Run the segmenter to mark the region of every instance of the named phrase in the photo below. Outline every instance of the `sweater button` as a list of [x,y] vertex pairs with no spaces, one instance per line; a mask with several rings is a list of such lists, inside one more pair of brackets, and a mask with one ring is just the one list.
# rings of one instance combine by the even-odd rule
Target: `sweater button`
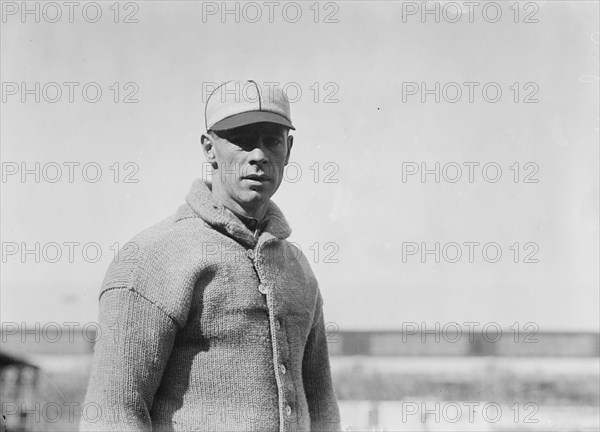
[[280,364],[280,369],[281,373],[285,375],[287,370],[286,369],[285,365],[284,364]]
[[259,292],[266,295],[268,293],[268,289],[267,285],[261,283],[261,284],[258,285],[258,288]]
[[252,260],[254,260],[255,256],[255,253],[253,249],[248,249],[247,252],[247,257]]
[[281,322],[278,318],[278,320],[276,320],[276,329],[279,330],[281,329]]
[[290,405],[286,405],[286,409],[285,407],[286,413],[289,417],[290,416],[292,412],[291,406]]

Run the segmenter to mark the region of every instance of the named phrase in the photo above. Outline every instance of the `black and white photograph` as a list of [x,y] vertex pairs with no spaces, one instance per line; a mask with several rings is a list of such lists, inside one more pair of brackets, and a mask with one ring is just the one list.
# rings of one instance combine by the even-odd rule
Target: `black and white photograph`
[[0,247],[0,432],[432,432],[584,432],[600,430],[600,0],[484,0],[202,1],[191,0],[1,1],[0,6]]

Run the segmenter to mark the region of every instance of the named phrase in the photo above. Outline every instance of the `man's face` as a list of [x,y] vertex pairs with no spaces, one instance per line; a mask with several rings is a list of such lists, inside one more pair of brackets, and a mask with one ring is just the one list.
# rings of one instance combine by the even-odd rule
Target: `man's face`
[[288,128],[277,124],[264,122],[253,124],[208,135],[212,141],[212,153],[204,146],[205,154],[209,162],[218,169],[213,173],[213,184],[217,181],[221,183],[221,188],[229,198],[244,208],[252,208],[263,205],[271,198],[279,187],[283,178],[284,168],[288,162],[293,141],[293,137],[288,135]]

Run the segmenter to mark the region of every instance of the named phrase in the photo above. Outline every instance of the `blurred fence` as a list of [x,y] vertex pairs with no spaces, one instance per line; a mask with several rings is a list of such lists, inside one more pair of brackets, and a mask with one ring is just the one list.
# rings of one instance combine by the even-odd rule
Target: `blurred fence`
[[[520,357],[600,357],[600,334],[589,332],[546,332],[505,329],[494,326],[493,330],[466,331],[467,327],[463,326],[453,330],[420,330],[412,328],[407,331],[341,331],[332,324],[327,324],[327,339],[330,356],[415,356],[419,357],[440,356],[497,356]],[[3,323],[1,331],[1,349],[19,353],[44,354],[84,354],[93,352],[94,341],[99,337],[96,324],[84,327],[74,326],[63,327],[56,323],[26,327],[19,323]]]
[[[333,379],[344,425],[347,430],[392,431],[423,431],[446,430],[509,431],[558,430],[583,431],[599,429],[600,379],[600,335],[596,333],[544,332],[521,333],[505,329],[488,332],[419,331],[412,328],[401,331],[342,331],[328,324],[327,329]],[[2,368],[0,375],[3,384],[1,432],[28,431],[75,431],[82,411],[82,404],[89,376],[94,343],[98,336],[95,326],[61,326],[55,323],[29,327],[12,323],[3,323],[0,350],[21,358],[24,373],[15,375],[15,368]]]
[[487,335],[480,331],[471,333],[455,332],[433,332],[417,331],[405,332],[395,331],[363,332],[359,331],[332,333],[329,339],[329,350],[331,355],[351,356],[356,355],[379,356],[508,356],[545,357],[598,357],[600,352],[600,335],[596,333],[540,332],[528,334],[520,334],[504,329],[501,333],[494,329],[494,335]]

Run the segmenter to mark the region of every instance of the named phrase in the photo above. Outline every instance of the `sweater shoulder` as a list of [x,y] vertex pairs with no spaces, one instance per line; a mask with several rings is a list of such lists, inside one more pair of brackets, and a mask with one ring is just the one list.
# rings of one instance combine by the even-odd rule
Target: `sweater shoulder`
[[182,205],[177,213],[144,230],[125,243],[109,266],[103,281],[99,296],[113,289],[128,289],[142,296],[162,310],[181,326],[185,323],[195,284],[205,269],[203,254],[199,252],[205,238],[211,237],[211,230],[202,219],[187,211],[186,205]]

